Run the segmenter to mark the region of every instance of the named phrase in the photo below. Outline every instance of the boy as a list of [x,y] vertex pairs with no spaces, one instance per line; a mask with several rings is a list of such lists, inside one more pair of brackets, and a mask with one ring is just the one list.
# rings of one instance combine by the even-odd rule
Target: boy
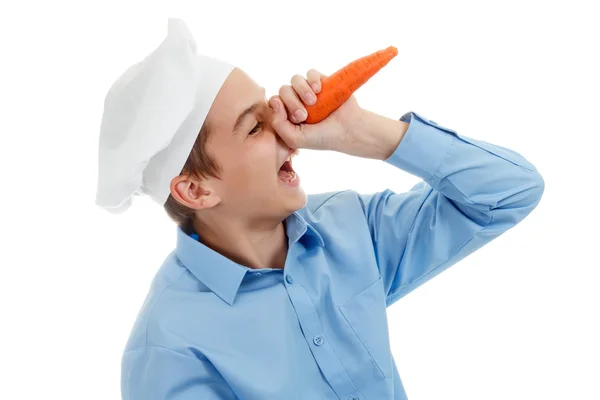
[[[514,151],[461,135],[411,111],[396,121],[362,109],[353,97],[318,125],[302,124],[304,105],[313,103],[323,75],[312,69],[305,79],[297,75],[267,102],[263,90],[241,70],[223,62],[195,54],[195,42],[181,20],[170,20],[168,37],[154,53],[126,72],[107,94],[100,143],[100,166],[97,204],[113,212],[125,212],[135,195],[146,194],[163,206],[177,225],[177,245],[159,269],[123,353],[121,391],[124,400],[261,399],[319,399],[370,400],[407,398],[390,350],[386,313],[388,306],[522,221],[539,204],[545,183],[533,164]],[[298,148],[325,149],[384,161],[424,179],[406,193],[382,192],[367,195],[348,190],[306,196],[289,160]]]

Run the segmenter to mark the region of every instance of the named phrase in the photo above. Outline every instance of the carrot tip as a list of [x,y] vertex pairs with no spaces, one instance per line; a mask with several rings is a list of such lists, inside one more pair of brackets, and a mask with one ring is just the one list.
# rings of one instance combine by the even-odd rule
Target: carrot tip
[[309,123],[316,123],[324,119],[332,112],[340,106],[359,88],[398,54],[398,49],[392,45],[386,48],[356,60],[348,64],[328,77],[322,80],[321,92],[317,95],[318,103],[312,106],[307,106],[308,115],[304,122]]

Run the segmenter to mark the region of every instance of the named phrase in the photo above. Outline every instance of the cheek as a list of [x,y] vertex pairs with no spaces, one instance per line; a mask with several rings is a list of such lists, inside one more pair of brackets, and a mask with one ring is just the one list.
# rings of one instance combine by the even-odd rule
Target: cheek
[[241,157],[235,161],[235,165],[232,167],[231,172],[228,176],[231,182],[237,186],[235,187],[261,186],[271,183],[273,179],[277,176],[275,156],[271,153],[257,153]]
[[270,185],[277,177],[277,169],[278,145],[274,136],[268,132],[261,132],[258,137],[248,138],[242,146],[231,153],[228,159],[228,170],[227,179],[238,187],[259,186]]

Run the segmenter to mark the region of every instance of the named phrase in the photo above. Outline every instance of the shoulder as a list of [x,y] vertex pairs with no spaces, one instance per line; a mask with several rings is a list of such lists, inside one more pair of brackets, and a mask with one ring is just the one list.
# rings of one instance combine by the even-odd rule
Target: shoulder
[[125,352],[150,346],[167,348],[186,355],[193,348],[199,348],[221,334],[219,321],[232,312],[231,307],[203,285],[180,261],[173,252],[165,261],[153,280],[151,287],[135,321],[125,348]]
[[176,300],[174,293],[185,291],[190,284],[189,271],[179,263],[173,251],[164,261],[153,278],[145,298],[139,310],[130,332],[124,351],[145,347],[154,343],[149,342],[149,333],[156,328],[156,321],[162,321],[165,310],[172,309]]

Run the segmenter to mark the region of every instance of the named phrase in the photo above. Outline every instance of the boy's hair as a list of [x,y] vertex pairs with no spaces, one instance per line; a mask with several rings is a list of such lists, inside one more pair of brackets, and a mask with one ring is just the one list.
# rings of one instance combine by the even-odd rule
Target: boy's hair
[[[207,150],[207,143],[211,130],[206,122],[202,126],[190,153],[180,174],[188,174],[201,178],[213,177],[218,178],[221,171],[221,167]],[[179,226],[187,233],[191,233],[191,224],[194,220],[196,211],[180,203],[170,194],[164,206],[164,208],[170,219],[174,221]]]

